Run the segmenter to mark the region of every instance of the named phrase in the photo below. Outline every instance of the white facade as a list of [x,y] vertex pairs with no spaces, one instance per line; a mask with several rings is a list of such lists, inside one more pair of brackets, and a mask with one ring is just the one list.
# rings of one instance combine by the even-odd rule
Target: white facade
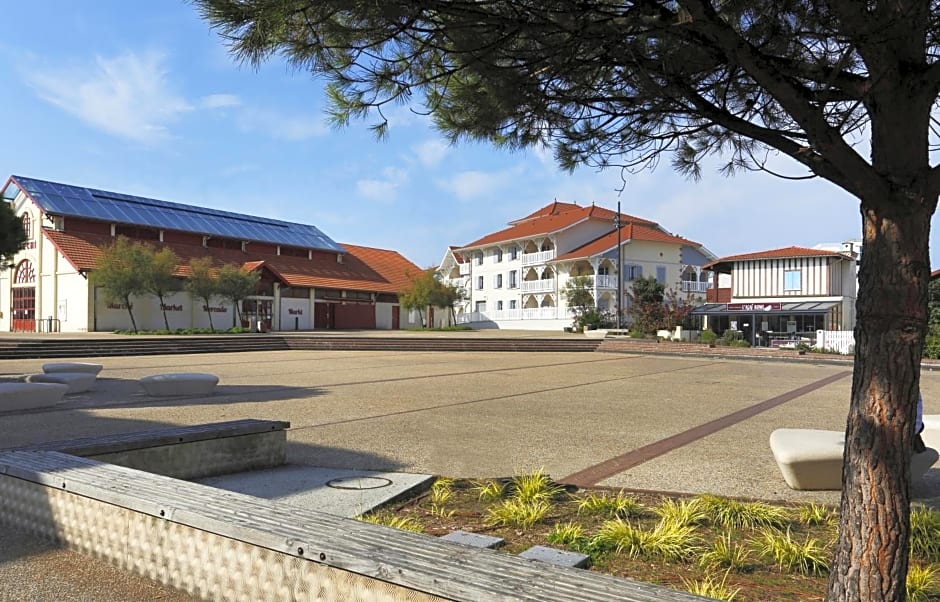
[[[466,301],[457,308],[457,322],[475,327],[536,330],[555,330],[571,326],[574,319],[564,294],[566,283],[575,276],[587,276],[590,280],[596,308],[615,316],[618,306],[628,307],[626,301],[617,302],[618,278],[616,240],[610,219],[578,219],[554,231],[447,251],[438,272],[444,280],[466,291]],[[670,235],[653,224],[646,229],[664,240],[645,240],[634,231],[622,229],[623,292],[630,293],[633,279],[653,276],[673,291],[702,298],[712,279],[700,267],[715,257],[701,246]]]

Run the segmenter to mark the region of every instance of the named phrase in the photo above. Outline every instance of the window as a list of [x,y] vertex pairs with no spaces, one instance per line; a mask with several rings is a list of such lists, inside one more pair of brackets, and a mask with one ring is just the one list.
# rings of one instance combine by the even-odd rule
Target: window
[[474,255],[474,261],[475,265],[482,265],[483,263],[483,253],[478,251]]
[[509,272],[509,277],[508,288],[513,289],[518,288],[518,277],[517,279],[518,274],[517,270],[513,270]]
[[784,273],[784,291],[798,290],[797,291],[801,289],[801,272],[797,270],[786,270]]
[[494,262],[498,263],[502,262],[503,258],[503,252],[501,248],[498,248],[493,251]]
[[643,270],[641,265],[637,265],[628,265],[624,266],[624,280],[627,281],[637,280],[643,278]]
[[518,259],[519,251],[519,247],[514,245],[515,246],[511,247],[509,251],[510,255],[510,260],[516,260]]
[[24,212],[21,218],[23,231],[27,239],[32,239],[31,221],[29,214]]
[[478,312],[482,313],[486,311],[486,302],[484,301],[478,301],[475,305],[475,310]]
[[509,303],[509,309],[512,310],[516,309],[517,305],[517,301],[515,300],[510,300]]
[[498,300],[496,306],[497,311],[503,310],[503,302],[502,300]]
[[497,274],[494,278],[494,287],[497,288],[502,288],[503,284],[503,275],[501,274]]
[[482,276],[478,276],[477,279],[477,287],[476,285],[477,290],[482,290],[484,287],[484,277]]
[[657,266],[656,271],[656,279],[658,283],[662,284],[666,284],[666,267],[662,266]]

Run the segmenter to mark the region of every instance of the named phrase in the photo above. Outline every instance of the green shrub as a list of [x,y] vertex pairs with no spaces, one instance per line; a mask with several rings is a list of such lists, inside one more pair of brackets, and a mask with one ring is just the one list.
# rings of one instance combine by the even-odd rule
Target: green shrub
[[646,338],[646,334],[641,331],[637,329],[630,329],[629,334],[630,338],[642,339]]
[[614,496],[590,494],[578,502],[578,513],[616,517],[641,516],[646,510],[644,506],[634,498],[626,495],[621,491]]
[[751,347],[750,343],[748,341],[742,340],[734,340],[736,341],[732,341],[729,345],[731,347]]
[[940,511],[920,506],[910,509],[910,546],[912,555],[925,562],[932,563],[940,563]]
[[716,333],[710,330],[704,330],[701,334],[699,339],[701,343],[706,344],[714,344],[718,338]]

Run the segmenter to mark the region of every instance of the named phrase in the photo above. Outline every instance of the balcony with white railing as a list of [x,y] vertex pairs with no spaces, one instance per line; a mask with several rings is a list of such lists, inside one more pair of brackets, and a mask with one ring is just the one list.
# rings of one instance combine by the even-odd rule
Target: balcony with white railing
[[459,264],[459,276],[465,276],[470,275],[471,271],[471,267],[469,262]]
[[685,281],[680,281],[680,292],[689,293],[705,293],[713,287],[713,282]]
[[523,314],[523,319],[554,319],[558,318],[559,307],[542,307],[540,308],[527,308],[522,310]]
[[533,253],[524,253],[522,256],[522,264],[523,266],[544,264],[556,257],[556,252],[553,248],[552,250],[544,251]]
[[457,315],[457,324],[467,324],[476,322],[493,321],[529,320],[534,319],[555,319],[559,318],[560,309],[556,307],[545,307],[541,308],[533,308],[483,311],[484,312],[475,311]]
[[550,279],[546,279],[526,281],[521,281],[521,289],[523,293],[554,292],[555,290],[555,278]]
[[617,288],[617,280],[616,276],[606,275],[597,275],[595,276],[590,276],[592,286],[596,283],[597,288],[606,288],[613,289]]

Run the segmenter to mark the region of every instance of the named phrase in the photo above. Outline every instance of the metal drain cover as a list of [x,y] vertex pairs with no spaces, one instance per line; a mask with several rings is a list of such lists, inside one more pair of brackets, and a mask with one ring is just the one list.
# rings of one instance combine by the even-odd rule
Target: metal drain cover
[[351,477],[339,478],[328,481],[326,485],[332,488],[350,490],[359,490],[378,489],[392,485],[392,480],[382,477],[361,476],[359,477]]

